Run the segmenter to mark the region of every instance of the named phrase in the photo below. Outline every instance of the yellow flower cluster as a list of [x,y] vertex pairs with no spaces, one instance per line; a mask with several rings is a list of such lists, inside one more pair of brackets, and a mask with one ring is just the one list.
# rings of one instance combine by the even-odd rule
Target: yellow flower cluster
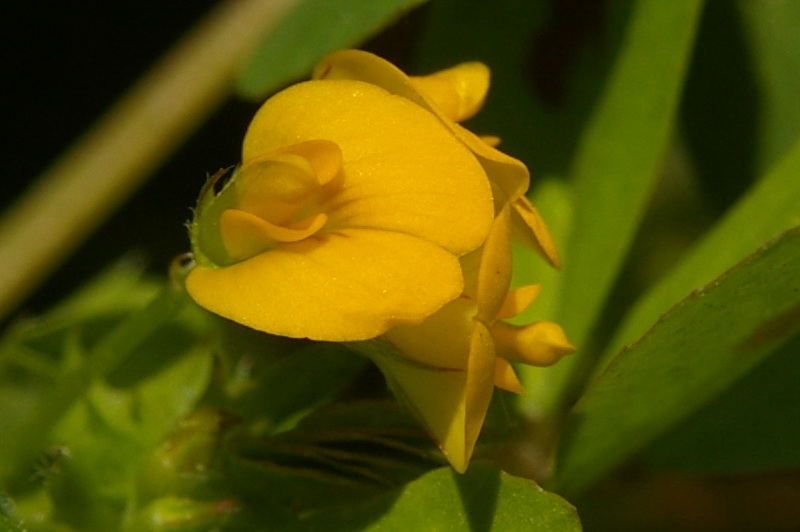
[[324,341],[351,342],[379,338],[393,348],[370,352],[398,397],[413,410],[458,472],[466,470],[495,386],[519,393],[524,392],[509,362],[549,365],[573,350],[559,326],[547,321],[516,328],[502,321],[521,312],[538,295],[537,285],[510,290],[512,233],[556,266],[559,260],[544,223],[525,196],[530,179],[526,165],[494,148],[492,140],[478,137],[458,123],[479,111],[489,87],[489,70],[481,63],[466,63],[426,77],[410,77],[386,61],[363,51],[349,50],[329,54],[316,68],[312,80],[288,88],[269,99],[258,111],[244,138],[242,164],[217,194],[214,179],[202,192],[190,233],[197,264],[185,279],[188,292],[200,305],[231,320],[271,334]]

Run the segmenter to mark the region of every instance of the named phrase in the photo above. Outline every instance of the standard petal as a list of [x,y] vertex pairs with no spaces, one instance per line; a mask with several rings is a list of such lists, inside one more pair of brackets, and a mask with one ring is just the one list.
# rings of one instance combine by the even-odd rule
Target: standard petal
[[348,341],[369,339],[378,336],[395,324],[418,323],[458,296],[463,286],[458,260],[454,255],[427,241],[400,233],[353,229],[311,238],[300,242],[287,243],[238,263],[223,268],[195,267],[186,278],[186,287],[190,295],[204,308],[249,327],[276,335],[325,341]]
[[488,232],[493,213],[492,192],[487,176],[474,156],[435,116],[406,99],[391,95],[377,86],[356,81],[324,80],[298,84],[269,99],[256,115],[246,135],[243,151],[244,160],[275,151],[284,146],[324,138],[338,145],[342,153],[343,177],[341,188],[319,208],[328,214],[331,226],[367,228],[400,232],[424,238],[460,255],[478,247]]
[[381,87],[392,93],[407,99],[435,114],[452,133],[474,153],[490,178],[496,185],[503,201],[512,201],[524,194],[529,185],[529,173],[526,166],[520,161],[486,144],[482,139],[458,124],[437,107],[436,102],[417,90],[409,77],[399,69],[387,61],[370,53],[358,50],[341,50],[328,55],[315,67],[314,78],[321,79],[357,80]]

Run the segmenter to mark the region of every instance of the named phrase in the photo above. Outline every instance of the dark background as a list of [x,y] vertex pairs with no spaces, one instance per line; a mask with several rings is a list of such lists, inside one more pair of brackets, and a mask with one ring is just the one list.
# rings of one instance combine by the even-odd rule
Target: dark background
[[[7,132],[3,150],[4,180],[0,195],[1,207],[5,207],[75,140],[194,23],[217,2],[209,0],[186,2],[158,2],[151,0],[133,2],[35,1],[9,3],[0,19],[5,59],[2,113]],[[153,272],[165,272],[172,257],[187,250],[188,242],[184,225],[206,174],[237,162],[242,135],[257,104],[231,99],[167,161],[145,185],[51,277],[23,307],[24,311],[39,311],[68,293],[79,283],[133,249]]]

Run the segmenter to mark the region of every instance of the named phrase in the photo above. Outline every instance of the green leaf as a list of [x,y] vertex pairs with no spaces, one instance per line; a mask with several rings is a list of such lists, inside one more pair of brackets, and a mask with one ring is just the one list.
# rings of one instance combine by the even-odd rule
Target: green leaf
[[[326,406],[306,417],[292,430],[256,440],[242,439],[232,453],[231,471],[234,476],[248,479],[232,489],[241,490],[238,499],[259,499],[264,485],[282,484],[281,494],[271,497],[269,511],[275,519],[298,520],[300,516],[324,512],[340,505],[356,504],[372,496],[392,491],[442,463],[424,434],[396,403],[385,401],[368,401]],[[253,514],[266,512],[265,503],[246,506],[246,510]]]
[[708,285],[698,290],[668,313],[637,343],[628,347],[595,379],[569,416],[554,482],[558,489],[571,493],[589,486],[662,433],[683,419],[745,374],[800,328],[800,229],[795,228],[763,247],[739,265]]
[[170,495],[153,501],[137,513],[124,530],[136,532],[200,532],[226,530],[225,525],[229,516],[238,510],[234,501],[224,500],[220,501],[196,500],[185,497]]
[[[176,344],[196,341],[196,333],[189,333],[188,314],[181,317],[183,326],[155,339],[148,337],[174,321],[178,309],[185,306],[186,296],[169,288],[161,297],[156,297],[164,283],[142,278],[142,270],[130,261],[122,261],[101,274],[46,314],[13,324],[0,341],[0,433],[4,442],[0,447],[0,478],[8,480],[31,466],[33,457],[49,443],[46,437],[64,413],[90,389],[94,376],[106,373],[113,377],[113,369],[128,373],[143,361],[167,364],[172,358],[164,355],[166,350],[185,347]],[[129,355],[141,353],[136,348],[147,350],[161,348],[155,357]],[[123,363],[132,359],[137,362],[132,365]]]
[[574,161],[572,175],[575,199],[573,228],[564,253],[563,287],[558,320],[580,352],[559,364],[556,373],[565,374],[578,361],[592,354],[586,343],[597,316],[614,281],[640,221],[654,181],[658,177],[661,164],[671,137],[673,121],[702,4],[701,0],[682,0],[667,2],[659,0],[639,0],[634,4],[620,53],[595,112],[586,129]]
[[[324,407],[303,420],[291,431],[245,444],[228,459],[226,477],[235,481],[231,492],[243,505],[231,529],[239,530],[268,519],[273,530],[312,531],[341,531],[450,530],[454,531],[515,530],[571,531],[580,529],[575,509],[557,495],[545,492],[532,481],[510,476],[483,462],[473,462],[465,475],[459,475],[449,467],[430,470],[435,464],[433,449],[415,423],[397,404],[383,401],[370,401]],[[263,495],[269,489],[270,497]]]
[[3,514],[0,514],[0,532],[25,532],[25,528],[21,524],[7,516]]
[[[196,338],[184,337],[185,344],[170,343],[165,334],[157,336],[143,348],[142,357],[162,358],[165,362],[154,374],[145,375],[132,384],[122,388],[105,385],[97,385],[97,396],[90,391],[89,397],[98,414],[103,414],[103,410],[114,404],[114,395],[118,401],[125,394],[125,403],[121,409],[113,408],[105,414],[109,427],[122,422],[121,431],[131,431],[127,437],[138,442],[146,449],[158,443],[176,423],[194,409],[208,385],[212,368],[212,356],[207,346],[198,343]],[[177,327],[167,331],[173,338],[183,333]]]
[[396,403],[387,401],[365,401],[345,404],[334,404],[320,409],[303,419],[293,431],[277,435],[273,440],[291,452],[304,454],[304,460],[310,466],[315,463],[343,477],[390,486],[398,485],[412,480],[433,467],[442,465],[443,461],[441,456],[411,416]]
[[42,335],[57,328],[65,328],[77,325],[85,326],[88,321],[100,319],[106,316],[119,317],[143,307],[153,299],[164,284],[161,279],[148,278],[144,274],[144,266],[131,259],[123,259],[106,269],[64,300],[51,309],[46,314],[35,319],[35,326],[28,330],[28,334]]
[[[280,445],[281,441],[269,437],[261,441],[241,441],[233,449],[222,449],[226,456],[218,485],[232,494],[243,506],[234,518],[230,530],[257,530],[259,523],[270,522],[270,530],[283,531],[315,530],[314,526],[304,527],[305,522],[333,507],[350,505],[376,497],[380,499],[394,487],[351,477],[334,466],[330,466],[318,447],[301,442],[296,445]],[[340,522],[332,523],[326,518],[325,524],[317,529],[329,531],[353,529]],[[382,508],[370,505],[366,513],[381,512]]]
[[[234,386],[230,386],[231,400],[222,407],[241,417],[256,428],[257,432],[275,432],[288,429],[300,418],[316,407],[329,401],[352,385],[353,380],[366,367],[366,361],[340,345],[328,343],[312,343],[276,360],[270,360],[265,357],[245,356],[239,365],[248,368],[246,375],[237,375],[237,381]],[[269,341],[269,337],[262,334],[264,341]]]
[[772,167],[787,153],[800,133],[800,101],[797,97],[797,88],[800,83],[800,63],[796,60],[800,49],[800,34],[796,30],[800,17],[800,5],[796,2],[752,2],[739,0],[737,3],[748,38],[752,64],[757,75],[760,100],[758,132],[759,142],[757,157],[758,168],[765,169]]
[[25,529],[16,514],[16,509],[14,503],[7,497],[5,493],[0,492],[0,532],[25,532]]
[[507,474],[486,463],[474,462],[463,476],[448,468],[436,469],[400,488],[368,498],[359,504],[342,505],[314,516],[292,530],[311,531],[352,531],[387,532],[421,530],[428,531],[472,532],[497,531],[567,532],[580,531],[581,527],[575,510],[569,503],[557,495],[544,491],[532,481]]
[[437,469],[406,486],[390,510],[365,530],[377,532],[407,530],[471,531],[475,532],[492,530],[505,531],[519,530],[534,531],[577,531],[581,528],[575,509],[567,502],[557,495],[544,491],[532,481],[509,475],[486,463],[476,462],[471,465],[467,473],[462,476],[447,468]]
[[644,454],[643,460],[648,466],[660,469],[687,471],[694,473],[736,475],[763,473],[769,471],[800,469],[800,396],[800,388],[797,384],[797,378],[800,373],[800,334],[796,336],[752,372],[655,442]]
[[50,438],[64,447],[67,456],[58,473],[52,475],[48,483],[56,516],[80,529],[92,523],[99,528],[101,523],[115,523],[128,503],[146,456],[156,448],[173,427],[193,409],[207,385],[211,369],[211,358],[207,349],[172,346],[159,337],[160,342],[152,342],[153,349],[144,349],[141,356],[166,357],[169,363],[155,374],[146,376],[127,388],[115,388],[98,379],[92,383],[84,399],[78,400],[60,421]]
[[800,63],[795,59],[800,51],[800,34],[795,30],[800,19],[800,4],[793,2],[711,2],[704,12],[697,50],[694,55],[681,114],[684,137],[698,179],[705,189],[708,202],[718,207],[729,205],[756,177],[762,175],[780,161],[792,147],[800,132],[800,102],[796,96],[796,88],[800,82]]
[[375,33],[405,11],[423,2],[425,0],[305,0],[292,10],[269,34],[240,73],[237,83],[240,94],[251,99],[262,99],[283,83],[307,75],[318,60],[327,53],[337,49],[352,46]]
[[[82,341],[91,346],[127,315],[142,308],[155,297],[163,284],[143,277],[141,268],[132,261],[123,260],[104,271],[45,314],[13,323],[4,334],[0,343],[0,373],[14,366],[25,366],[42,376],[40,370],[50,375],[57,370],[56,354],[61,352],[65,336],[79,329]],[[41,357],[49,357],[53,366],[47,369],[43,359],[36,361],[40,363],[36,369],[28,365],[35,351]]]
[[[76,401],[85,396],[95,378],[107,375],[125,361],[136,354],[149,337],[173,322],[187,304],[187,295],[168,286],[146,306],[133,312],[105,333],[88,349],[83,344],[78,327],[62,331],[60,337],[62,345],[56,345],[53,357],[62,359],[57,379],[38,396],[35,405],[22,400],[29,412],[27,416],[3,434],[6,441],[0,447],[0,480],[6,480],[20,474],[31,462],[36,453],[40,452],[51,429]],[[11,401],[12,408],[16,401]]]
[[667,309],[693,290],[721,274],[730,266],[741,259],[755,247],[800,222],[800,140],[796,139],[793,147],[776,167],[756,184],[692,250],[670,274],[637,302],[628,314],[604,355],[606,362],[625,345],[635,340]]

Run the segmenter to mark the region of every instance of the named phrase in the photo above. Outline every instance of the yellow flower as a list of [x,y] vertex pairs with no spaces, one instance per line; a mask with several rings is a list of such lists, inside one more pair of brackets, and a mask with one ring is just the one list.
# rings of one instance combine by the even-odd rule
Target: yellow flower
[[397,324],[421,322],[463,292],[463,278],[458,258],[483,244],[493,218],[492,190],[484,169],[469,148],[434,113],[373,84],[357,80],[318,79],[294,85],[269,99],[259,110],[245,135],[241,165],[218,194],[213,181],[202,192],[191,230],[193,249],[197,263],[186,278],[186,290],[201,306],[224,317],[265,332],[283,336],[331,341],[350,341],[374,338]]
[[523,163],[495,149],[496,140],[477,136],[459,124],[480,110],[489,86],[489,70],[481,63],[466,63],[429,76],[411,78],[389,63],[367,52],[349,50],[330,54],[316,67],[312,80],[290,87],[268,100],[257,113],[245,137],[241,165],[218,193],[216,175],[202,191],[190,233],[197,264],[186,277],[187,291],[201,306],[244,325],[276,335],[328,341],[347,341],[376,361],[397,396],[414,411],[457,471],[466,470],[495,386],[517,393],[524,393],[511,362],[547,366],[574,350],[559,326],[547,321],[516,328],[502,321],[521,313],[539,293],[538,285],[510,290],[512,236],[540,252],[554,266],[560,261],[545,225],[526,197],[530,174]]
[[389,330],[383,337],[398,350],[399,357],[378,349],[369,353],[383,371],[396,394],[415,412],[456,470],[460,472],[466,470],[487,411],[495,386],[520,394],[525,392],[509,362],[519,362],[539,366],[551,365],[574,350],[559,326],[551,322],[536,322],[524,327],[516,327],[502,322],[524,311],[540,291],[538,285],[509,290],[511,274],[511,222],[510,207],[506,206],[498,214],[483,248],[461,258],[466,280],[465,289],[461,296],[419,325],[402,325]]

